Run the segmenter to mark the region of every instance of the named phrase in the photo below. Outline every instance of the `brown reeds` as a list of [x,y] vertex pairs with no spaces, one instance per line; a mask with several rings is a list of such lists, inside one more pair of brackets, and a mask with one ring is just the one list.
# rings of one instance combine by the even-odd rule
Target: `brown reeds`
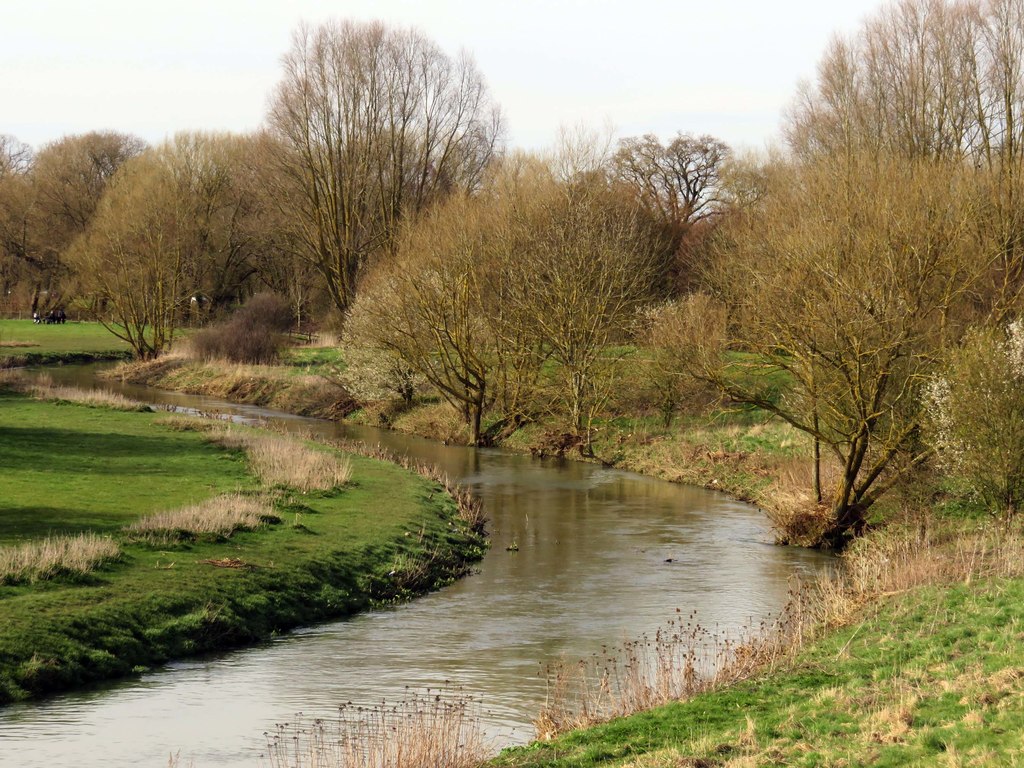
[[80,576],[90,573],[105,563],[113,561],[120,557],[120,549],[112,539],[91,533],[85,533],[74,536],[49,536],[42,540],[28,542],[19,545],[0,547],[0,584],[32,583],[67,576]]
[[212,498],[201,503],[148,515],[125,527],[124,531],[130,538],[155,543],[167,543],[198,538],[227,538],[237,531],[254,530],[278,519],[271,502],[267,499],[239,494],[226,494]]
[[548,739],[562,732],[582,728],[686,698],[748,677],[762,666],[765,649],[761,648],[761,639],[770,637],[778,630],[773,623],[766,622],[752,629],[744,628],[730,632],[716,631],[703,627],[693,613],[685,621],[679,615],[651,636],[643,636],[571,664],[562,661],[549,666],[546,671],[547,691],[545,702],[534,723],[538,739]]
[[280,435],[243,432],[229,428],[212,434],[213,441],[228,448],[244,450],[247,454],[254,472],[265,485],[272,487],[282,486],[303,492],[316,491],[330,491],[344,486],[351,478],[351,464],[346,458],[327,450],[316,450],[295,439]]
[[476,704],[470,697],[451,691],[428,691],[423,694],[415,694],[397,704],[366,707],[343,705],[334,718],[310,719],[298,714],[296,722],[278,725],[274,732],[266,734],[267,747],[260,763],[271,768],[474,768],[482,764],[492,753],[483,736]]

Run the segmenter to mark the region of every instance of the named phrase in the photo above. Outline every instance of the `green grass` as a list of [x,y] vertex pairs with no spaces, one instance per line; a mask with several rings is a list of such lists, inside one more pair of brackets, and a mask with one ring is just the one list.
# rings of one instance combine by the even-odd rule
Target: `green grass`
[[503,754],[493,765],[520,768],[539,766],[691,766],[1018,765],[1024,762],[1024,650],[1024,581],[998,579],[942,588],[931,587],[892,597],[857,622],[809,647],[786,670],[692,699]]
[[[469,558],[480,554],[481,543],[454,524],[455,504],[438,486],[388,463],[352,456],[353,482],[340,491],[283,494],[275,500],[278,524],[215,541],[195,541],[161,549],[128,540],[119,530],[143,514],[197,502],[223,492],[252,492],[256,485],[242,454],[207,444],[201,432],[172,429],[158,422],[166,416],[37,401],[0,391],[0,543],[11,544],[66,532],[93,531],[112,535],[121,542],[122,557],[85,577],[0,587],[0,703],[120,676],[176,657],[240,645],[295,626],[357,611],[376,601],[401,599],[456,577]],[[245,567],[217,567],[207,561],[237,560]]]
[[29,320],[0,320],[0,366],[16,364],[44,364],[56,362],[80,362],[93,359],[113,359],[130,357],[130,351],[127,344],[98,323],[90,322],[71,322],[61,325],[36,324]]
[[345,364],[343,353],[339,347],[320,347],[301,346],[288,348],[282,352],[282,364],[291,367],[315,369],[319,367],[327,368],[326,372],[344,370]]

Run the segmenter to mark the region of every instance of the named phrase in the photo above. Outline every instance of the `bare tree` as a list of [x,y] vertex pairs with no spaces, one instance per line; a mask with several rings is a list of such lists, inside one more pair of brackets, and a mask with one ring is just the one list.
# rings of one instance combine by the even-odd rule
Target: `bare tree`
[[347,325],[348,339],[362,347],[394,353],[431,384],[462,416],[470,430],[473,444],[479,444],[482,437],[482,417],[492,395],[490,387],[494,366],[493,341],[481,305],[480,268],[484,239],[481,207],[465,197],[456,197],[407,228],[395,259],[385,265],[372,276],[354,304]]
[[730,153],[726,144],[708,135],[696,136],[679,133],[666,146],[653,134],[622,139],[613,158],[613,171],[616,179],[632,188],[644,204],[658,213],[661,218],[683,232],[692,225],[714,215],[720,203],[719,175],[722,165]]
[[453,60],[419,32],[389,28],[380,23],[331,22],[314,28],[302,25],[294,35],[291,49],[284,59],[284,75],[272,99],[269,121],[283,148],[281,200],[293,225],[298,255],[316,265],[336,306],[344,312],[353,298],[360,273],[370,258],[391,248],[400,223],[451,192],[473,190],[494,153],[500,132],[500,118],[472,61],[465,55]]
[[141,358],[155,357],[173,340],[176,330],[187,316],[191,298],[200,292],[237,294],[237,283],[254,272],[248,261],[251,235],[244,223],[248,210],[248,191],[235,183],[235,173],[244,141],[228,135],[182,134],[126,163],[114,178],[84,236],[76,240],[67,255],[92,303],[97,316],[114,334],[126,340]]

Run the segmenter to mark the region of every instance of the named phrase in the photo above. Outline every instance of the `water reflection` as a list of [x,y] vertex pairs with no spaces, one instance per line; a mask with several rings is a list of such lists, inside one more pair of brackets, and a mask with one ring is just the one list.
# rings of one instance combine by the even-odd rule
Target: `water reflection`
[[[759,511],[716,494],[591,465],[537,460],[493,450],[470,450],[367,428],[348,428],[185,395],[125,387],[125,394],[152,401],[234,413],[251,420],[271,419],[296,429],[366,440],[436,463],[484,496],[494,542],[478,573],[445,590],[406,605],[300,631],[250,650],[176,663],[133,680],[40,703],[0,709],[0,766],[165,766],[168,754],[181,750],[183,766],[193,759],[197,768],[255,765],[262,744],[261,733],[299,713],[328,716],[343,701],[370,704],[452,681],[480,698],[490,734],[501,744],[529,740],[531,720],[544,696],[541,666],[560,657],[576,658],[660,626],[678,610],[696,611],[703,625],[734,628],[777,611],[785,599],[792,575],[818,569],[825,560],[817,554],[771,546],[766,523]],[[90,374],[65,369],[62,376],[90,380]],[[514,541],[519,551],[505,551]]]

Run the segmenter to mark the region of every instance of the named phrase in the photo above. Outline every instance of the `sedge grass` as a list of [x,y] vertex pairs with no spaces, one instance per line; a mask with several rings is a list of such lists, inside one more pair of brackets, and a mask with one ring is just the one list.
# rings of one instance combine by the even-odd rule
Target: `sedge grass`
[[150,410],[149,406],[120,394],[108,390],[96,389],[85,389],[69,386],[54,384],[47,375],[35,376],[31,381],[25,380],[20,390],[39,400],[54,402],[74,403],[94,407],[101,407],[124,411],[141,411]]
[[10,585],[43,581],[66,576],[80,576],[88,574],[104,564],[120,558],[121,549],[110,537],[97,535],[91,532],[72,536],[48,536],[41,540],[31,541],[22,544],[0,547],[0,584]]

